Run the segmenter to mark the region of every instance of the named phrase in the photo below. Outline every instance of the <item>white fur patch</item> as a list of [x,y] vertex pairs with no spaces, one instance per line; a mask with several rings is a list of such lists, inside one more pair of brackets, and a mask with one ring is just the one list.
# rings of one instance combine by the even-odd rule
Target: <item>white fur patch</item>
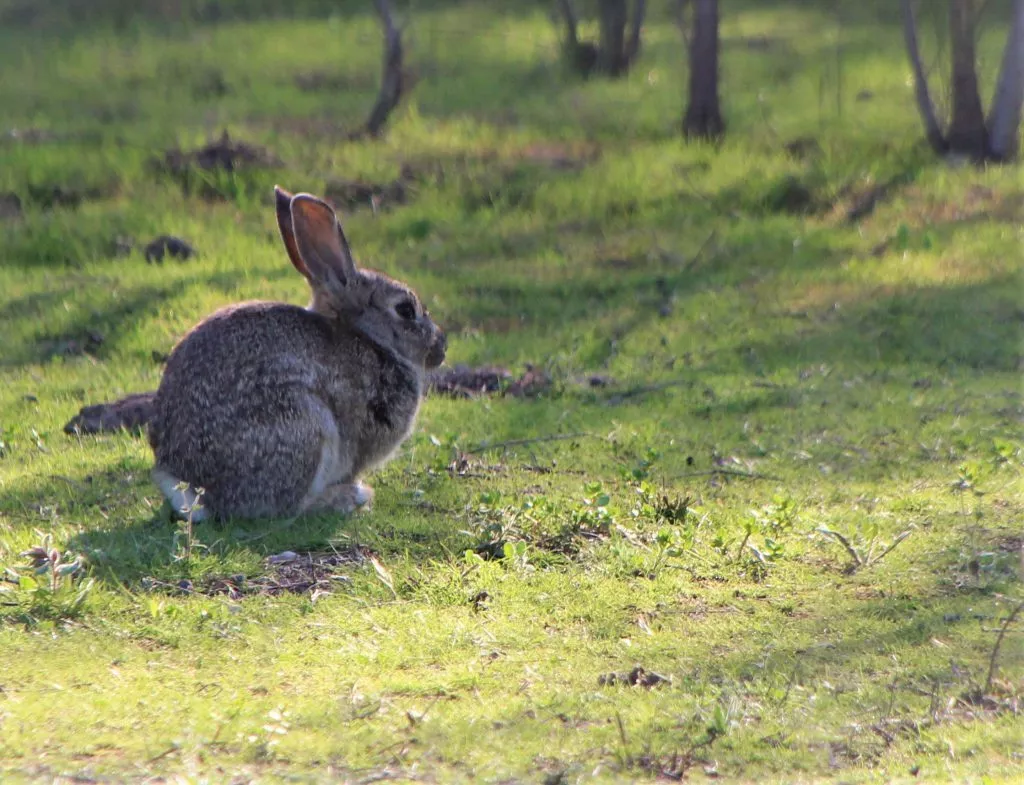
[[321,498],[328,487],[339,482],[346,467],[341,466],[340,452],[341,440],[336,420],[328,408],[320,402],[316,401],[317,414],[321,427],[322,447],[317,470],[300,506],[302,510],[308,509]]
[[370,488],[360,483],[356,485],[355,502],[357,506],[361,507],[370,502],[373,498],[373,494]]
[[185,484],[180,480],[164,470],[158,468],[153,470],[153,480],[170,503],[176,515],[188,519],[191,510],[191,520],[196,523],[210,518],[210,512],[208,508],[199,503],[200,497],[191,485]]

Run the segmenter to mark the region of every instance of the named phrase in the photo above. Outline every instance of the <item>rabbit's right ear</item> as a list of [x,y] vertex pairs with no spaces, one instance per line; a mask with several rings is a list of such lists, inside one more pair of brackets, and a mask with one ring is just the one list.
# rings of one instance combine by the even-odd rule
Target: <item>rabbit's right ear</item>
[[[334,211],[328,204],[310,194],[300,193],[290,199],[291,237],[294,248],[293,262],[306,276],[314,287],[329,295],[343,297],[346,289],[357,275],[350,248]],[[286,236],[285,242],[291,256],[293,250]]]

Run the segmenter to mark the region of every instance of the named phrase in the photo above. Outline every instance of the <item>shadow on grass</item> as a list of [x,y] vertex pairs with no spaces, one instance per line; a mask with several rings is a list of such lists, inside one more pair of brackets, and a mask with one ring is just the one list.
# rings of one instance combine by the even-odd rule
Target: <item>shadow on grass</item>
[[774,341],[756,341],[736,349],[755,353],[769,371],[796,370],[813,363],[850,364],[864,368],[905,369],[909,372],[967,369],[974,371],[1011,373],[1022,369],[1021,339],[1024,335],[1024,315],[1019,306],[1019,276],[1004,275],[979,283],[949,286],[925,286],[877,295],[813,317],[810,324]]
[[[75,303],[76,288],[65,288],[50,292],[37,292],[10,300],[0,308],[0,324],[38,317],[43,333],[6,347],[0,359],[0,368],[16,368],[45,362],[57,356],[73,356],[85,353],[102,360],[119,352],[122,336],[133,324],[151,317],[151,310],[177,297],[184,288],[195,286],[231,293],[237,285],[236,275],[228,272],[205,273],[197,272],[187,277],[163,284],[136,286],[104,308],[96,308],[89,302]],[[46,318],[63,304],[68,303],[67,314],[61,313],[60,327],[53,330],[47,326]],[[294,277],[294,271],[283,268],[265,276],[269,280]]]

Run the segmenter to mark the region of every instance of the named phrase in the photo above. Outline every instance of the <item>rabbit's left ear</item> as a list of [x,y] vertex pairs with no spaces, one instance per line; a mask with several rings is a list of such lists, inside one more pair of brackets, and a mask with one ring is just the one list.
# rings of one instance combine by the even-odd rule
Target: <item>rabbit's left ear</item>
[[276,215],[281,236],[291,262],[302,275],[308,279],[311,279],[310,273],[299,253],[294,234],[291,211],[292,194],[275,185]]

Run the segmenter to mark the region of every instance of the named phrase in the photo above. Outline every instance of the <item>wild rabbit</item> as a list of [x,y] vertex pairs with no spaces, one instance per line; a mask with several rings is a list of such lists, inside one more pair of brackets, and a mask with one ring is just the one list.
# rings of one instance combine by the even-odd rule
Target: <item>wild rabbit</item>
[[425,373],[445,360],[446,337],[409,287],[380,273],[356,268],[345,235],[331,206],[306,193],[292,195],[275,186],[278,225],[290,260],[311,286],[312,300],[307,308],[275,302],[249,302],[226,307],[203,320],[180,341],[170,355],[156,396],[148,435],[156,460],[153,478],[176,511],[198,521],[208,516],[253,518],[282,517],[327,510],[345,514],[371,503],[373,490],[358,481],[363,474],[386,461],[411,432],[423,393]]

